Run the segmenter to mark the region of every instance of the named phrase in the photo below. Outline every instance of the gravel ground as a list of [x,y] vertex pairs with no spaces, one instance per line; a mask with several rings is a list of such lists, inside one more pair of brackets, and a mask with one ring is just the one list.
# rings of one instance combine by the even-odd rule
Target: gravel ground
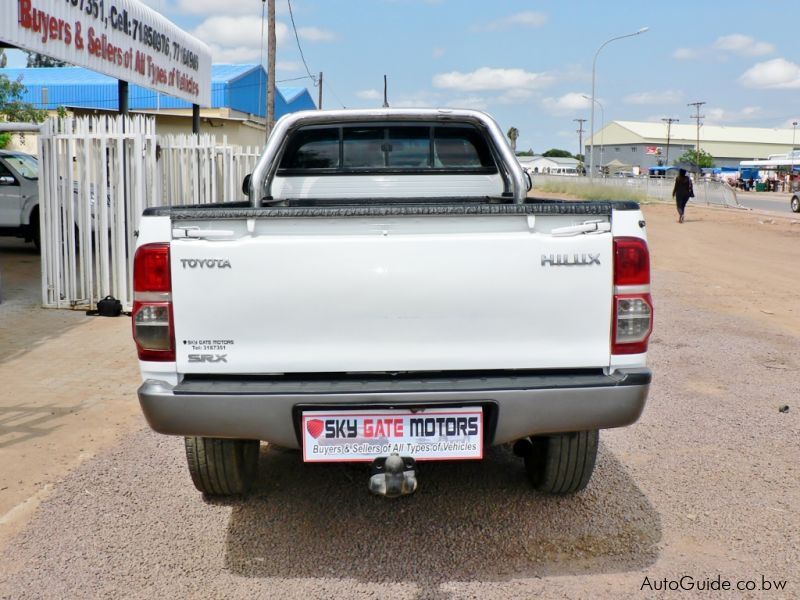
[[505,448],[494,449],[483,463],[424,464],[418,494],[393,501],[372,497],[366,492],[367,472],[362,466],[302,465],[298,453],[262,447],[260,481],[251,497],[221,502],[204,500],[193,488],[185,467],[181,441],[140,430],[114,448],[84,463],[55,486],[28,527],[0,554],[0,598],[255,598],[445,598],[616,597],[659,594],[639,592],[646,575],[651,581],[690,575],[696,580],[721,576],[723,580],[788,580],[788,589],[755,597],[794,598],[800,594],[800,496],[798,484],[800,338],[760,323],[693,307],[672,291],[679,283],[673,273],[656,273],[657,325],[649,358],[656,375],[646,413],[636,426],[604,433],[595,477],[586,492],[567,498],[544,497],[529,490],[521,463]]

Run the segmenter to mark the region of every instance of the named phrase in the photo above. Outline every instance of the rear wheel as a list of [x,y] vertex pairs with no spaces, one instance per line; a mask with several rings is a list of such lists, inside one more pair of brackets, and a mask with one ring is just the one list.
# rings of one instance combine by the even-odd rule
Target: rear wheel
[[39,220],[39,212],[37,207],[32,213],[30,219],[29,232],[30,238],[33,242],[37,250],[41,251],[40,227]]
[[555,494],[568,494],[578,492],[586,487],[593,473],[599,444],[599,430],[567,433],[531,437],[531,441],[533,446],[525,458],[525,466],[534,488],[544,493]]
[[793,195],[790,202],[790,206],[792,211],[796,213],[800,213],[800,199],[797,195]]
[[185,437],[185,445],[188,468],[195,486],[199,491],[209,495],[230,495],[246,493],[250,489],[255,478],[258,463],[260,443],[258,440],[237,440],[197,437]]

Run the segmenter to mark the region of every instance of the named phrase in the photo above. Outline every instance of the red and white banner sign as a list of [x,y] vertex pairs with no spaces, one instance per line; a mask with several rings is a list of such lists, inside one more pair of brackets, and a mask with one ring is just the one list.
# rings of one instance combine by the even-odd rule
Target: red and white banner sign
[[314,411],[304,411],[302,417],[302,428],[304,461],[312,462],[371,461],[378,457],[387,456],[393,453],[421,460],[481,459],[483,455],[483,414],[480,407],[416,410]]
[[660,155],[661,153],[661,148],[659,147],[646,147],[646,154],[649,155]]
[[183,99],[194,104],[209,106],[211,102],[211,52],[203,42],[183,31],[163,16],[136,0],[1,0],[0,5],[0,40],[14,46],[99,72],[165,94]]

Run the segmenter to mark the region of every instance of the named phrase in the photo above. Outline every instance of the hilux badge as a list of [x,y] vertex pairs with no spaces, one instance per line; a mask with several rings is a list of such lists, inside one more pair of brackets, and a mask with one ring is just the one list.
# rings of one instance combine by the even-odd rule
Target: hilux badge
[[541,255],[541,266],[581,266],[600,265],[600,253],[595,254],[559,254]]

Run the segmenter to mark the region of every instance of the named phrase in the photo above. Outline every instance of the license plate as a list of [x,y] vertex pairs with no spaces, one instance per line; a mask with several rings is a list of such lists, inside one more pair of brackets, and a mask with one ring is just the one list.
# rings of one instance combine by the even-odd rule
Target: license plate
[[419,409],[414,412],[406,409],[382,410],[326,411],[303,411],[302,416],[304,462],[348,462],[369,461],[395,453],[421,460],[442,460],[481,459],[483,455],[483,413],[480,407]]

